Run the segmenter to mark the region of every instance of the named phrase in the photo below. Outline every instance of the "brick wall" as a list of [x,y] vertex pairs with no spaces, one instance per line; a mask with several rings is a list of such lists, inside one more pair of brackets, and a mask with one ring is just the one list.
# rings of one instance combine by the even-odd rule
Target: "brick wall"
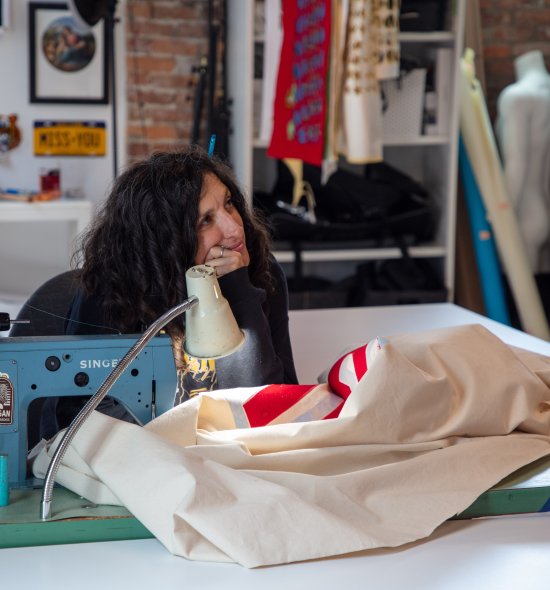
[[170,149],[190,142],[193,124],[194,85],[197,80],[197,74],[193,72],[208,49],[207,0],[127,0],[127,74],[128,92],[127,151],[130,162],[156,150]]
[[[198,75],[192,72],[208,49],[207,30],[207,0],[127,0],[128,152],[130,161],[141,157],[156,149],[167,149],[190,142],[193,123],[194,84]],[[479,0],[483,30],[484,58],[487,86],[487,102],[490,114],[494,119],[497,97],[504,87],[514,81],[513,58],[533,49],[542,50],[550,70],[550,0]]]
[[496,113],[496,102],[499,94],[506,86],[516,81],[513,62],[514,58],[532,50],[541,50],[545,58],[547,67],[550,71],[550,0],[479,0],[482,27],[483,29],[484,59],[487,88],[487,104],[490,115],[493,121]]

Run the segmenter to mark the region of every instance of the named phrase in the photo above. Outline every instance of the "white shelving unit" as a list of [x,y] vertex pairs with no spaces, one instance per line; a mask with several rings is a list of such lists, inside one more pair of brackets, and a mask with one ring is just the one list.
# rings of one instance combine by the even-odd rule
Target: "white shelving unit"
[[[443,135],[420,135],[416,137],[395,137],[384,143],[384,161],[401,170],[422,184],[429,192],[438,210],[438,227],[432,243],[415,245],[408,250],[412,257],[432,259],[446,287],[450,302],[454,297],[454,272],[456,216],[456,196],[458,153],[458,98],[456,93],[459,70],[459,60],[462,54],[465,0],[448,1],[449,10],[447,30],[431,32],[404,32],[400,34],[401,52],[425,59],[432,58],[438,48],[447,47],[452,49],[452,87],[448,126],[449,132]],[[269,192],[275,180],[275,162],[266,156],[267,145],[254,137],[254,43],[262,42],[263,38],[254,32],[255,2],[248,0],[233,0],[228,5],[228,76],[229,94],[233,101],[233,133],[230,140],[231,157],[237,177],[250,196],[257,190]],[[302,250],[301,261],[315,267],[316,263],[347,262],[352,266],[364,261],[401,258],[400,248],[358,248],[355,244],[348,249],[344,245],[335,249]],[[283,263],[293,263],[295,254],[292,250],[276,251],[277,258]]]

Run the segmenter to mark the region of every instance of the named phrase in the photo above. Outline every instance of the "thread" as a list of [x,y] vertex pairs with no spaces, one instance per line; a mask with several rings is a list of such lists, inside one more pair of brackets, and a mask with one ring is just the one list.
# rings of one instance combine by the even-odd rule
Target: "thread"
[[208,156],[211,157],[213,156],[215,147],[216,139],[216,134],[212,134],[210,138],[208,153]]

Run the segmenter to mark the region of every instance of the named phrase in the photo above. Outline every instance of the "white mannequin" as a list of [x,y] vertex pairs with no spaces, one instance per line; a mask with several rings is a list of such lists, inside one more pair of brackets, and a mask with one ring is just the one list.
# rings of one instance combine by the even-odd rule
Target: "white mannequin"
[[510,199],[515,209],[521,233],[524,239],[529,259],[533,272],[538,272],[540,264],[540,252],[550,234],[550,76],[546,70],[542,53],[538,51],[530,51],[514,60],[517,81],[503,89],[498,99],[496,131],[503,160],[505,179]]

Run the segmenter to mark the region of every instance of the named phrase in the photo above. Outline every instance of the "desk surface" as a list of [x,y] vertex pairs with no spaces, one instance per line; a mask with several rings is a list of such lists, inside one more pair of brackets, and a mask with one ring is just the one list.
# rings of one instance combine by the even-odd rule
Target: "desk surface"
[[122,590],[223,589],[299,590],[313,588],[321,590],[344,587],[349,590],[548,590],[550,576],[550,514],[542,514],[482,520],[446,522],[430,538],[396,549],[379,549],[350,556],[251,570],[232,564],[193,562],[171,555],[157,540],[124,541],[0,550],[1,588],[39,588],[43,590],[97,590],[101,588]]
[[290,331],[297,372],[300,383],[315,383],[320,373],[333,364],[343,350],[348,350],[365,343],[377,336],[389,336],[402,333],[413,333],[427,330],[474,323],[482,324],[506,343],[550,356],[550,343],[450,303],[387,306],[381,307],[345,308],[325,310],[298,310],[290,312]]
[[[548,590],[550,577],[550,513],[443,523],[431,537],[396,549],[379,549],[351,556],[252,570],[235,565],[193,562],[172,555],[155,540],[124,541],[0,550],[0,584],[2,588],[25,588],[38,587],[44,590],[113,588],[137,590],[195,588],[240,588],[285,589],[289,590],[306,588],[333,589],[343,585],[348,589],[451,590],[477,589],[492,590]],[[550,344],[449,304],[398,307],[299,311],[291,313],[291,331],[298,372],[302,382],[315,382],[316,376],[337,357],[340,350],[363,342],[376,335],[388,335],[468,323],[482,323],[508,343],[550,355]]]
[[53,201],[33,202],[26,203],[18,202],[0,201],[0,222],[4,223],[25,222],[43,222],[47,221],[52,222],[60,221],[74,223],[74,228],[73,237],[75,237],[83,231],[91,220],[92,212],[92,204],[90,201],[78,200],[61,199]]

